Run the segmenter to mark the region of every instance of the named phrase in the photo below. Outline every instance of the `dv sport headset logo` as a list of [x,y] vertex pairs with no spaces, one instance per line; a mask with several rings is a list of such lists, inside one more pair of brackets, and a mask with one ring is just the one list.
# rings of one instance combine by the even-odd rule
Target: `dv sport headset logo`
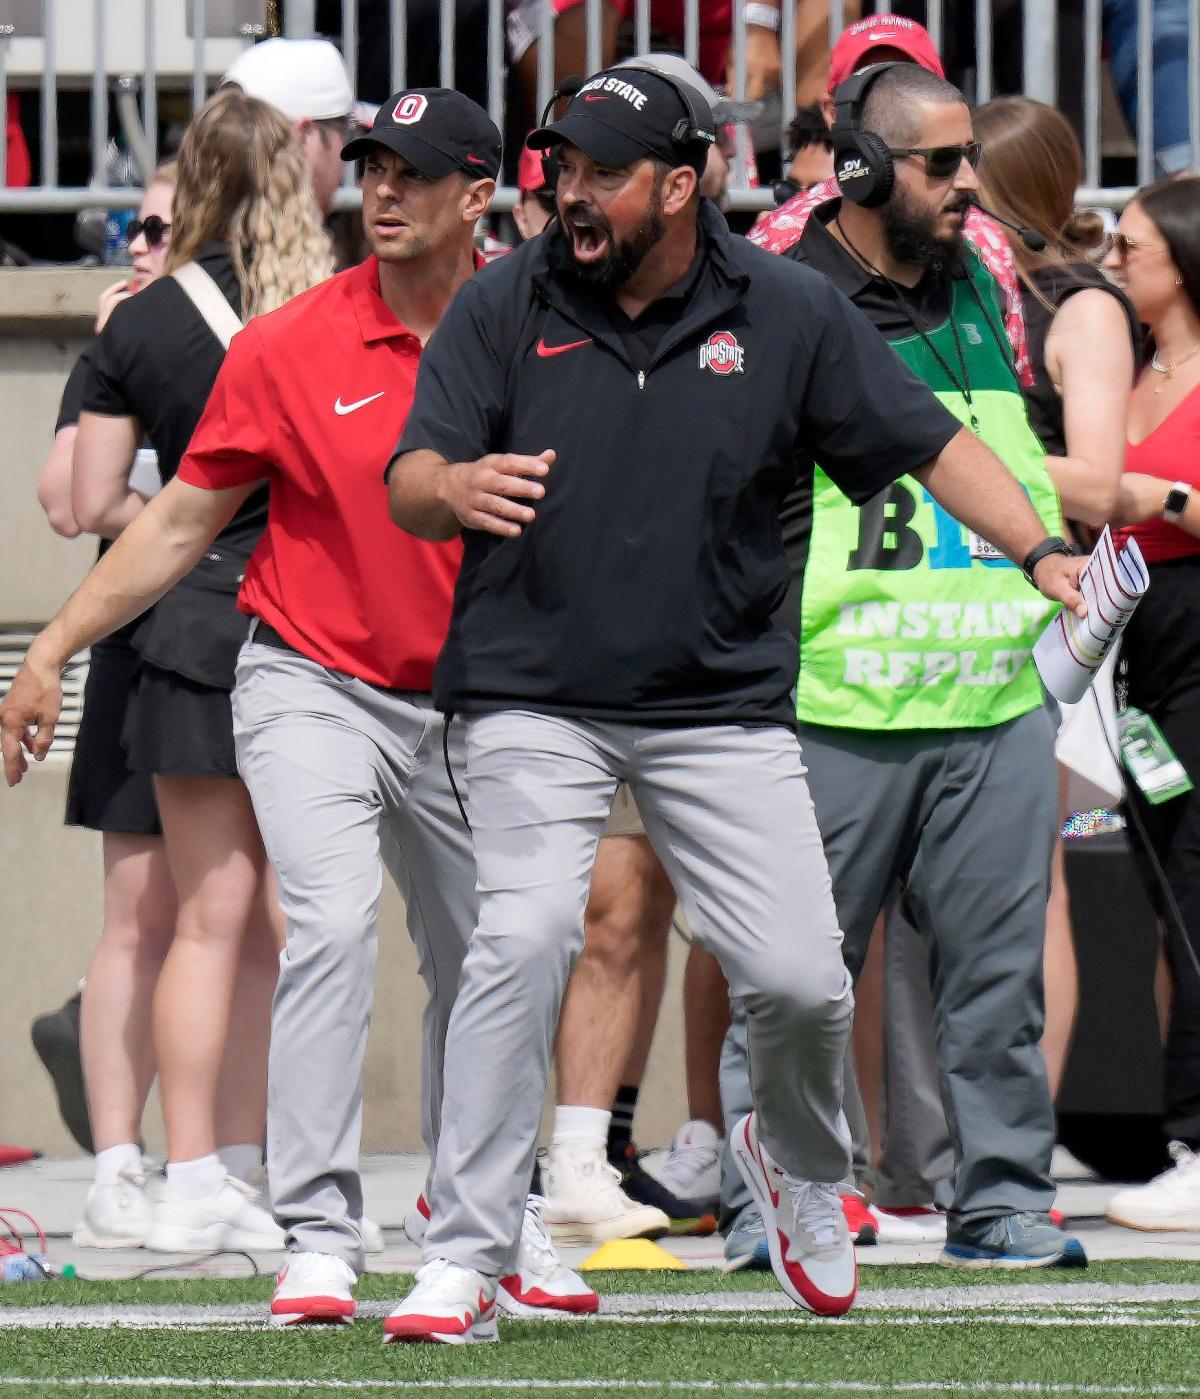
[[428,106],[428,101],[425,95],[417,93],[408,93],[399,100],[393,109],[392,116],[394,123],[401,125],[409,125],[417,123],[424,114]]
[[859,157],[853,156],[845,159],[839,164],[836,173],[839,183],[845,183],[856,179],[870,176],[871,172],[870,167]]

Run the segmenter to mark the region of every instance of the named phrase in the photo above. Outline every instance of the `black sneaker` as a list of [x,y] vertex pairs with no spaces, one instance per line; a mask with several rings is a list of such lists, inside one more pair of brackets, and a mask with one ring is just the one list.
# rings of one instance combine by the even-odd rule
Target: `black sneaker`
[[70,1134],[84,1151],[95,1154],[83,1078],[80,1053],[80,1019],[81,993],[77,993],[59,1009],[37,1017],[31,1024],[31,1039],[35,1050],[50,1076],[56,1093],[60,1115]]
[[645,1170],[640,1161],[636,1145],[628,1140],[609,1144],[608,1153],[609,1164],[620,1172],[622,1190],[635,1202],[661,1209],[670,1221],[670,1232],[674,1235],[708,1236],[716,1232],[717,1224],[715,1213],[700,1202],[681,1199]]

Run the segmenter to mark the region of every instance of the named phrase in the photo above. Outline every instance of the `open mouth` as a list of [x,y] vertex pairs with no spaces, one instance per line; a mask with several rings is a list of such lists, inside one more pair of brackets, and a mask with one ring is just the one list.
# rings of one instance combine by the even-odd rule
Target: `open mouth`
[[600,260],[605,254],[609,245],[608,233],[602,228],[591,224],[582,224],[571,221],[568,225],[572,240],[574,256],[581,263],[590,264]]
[[408,226],[406,221],[394,215],[377,215],[372,221],[372,226],[376,232],[384,236],[394,234]]

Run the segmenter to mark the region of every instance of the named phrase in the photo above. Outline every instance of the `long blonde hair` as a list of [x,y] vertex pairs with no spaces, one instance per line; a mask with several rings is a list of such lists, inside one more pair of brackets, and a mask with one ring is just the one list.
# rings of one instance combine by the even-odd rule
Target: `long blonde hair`
[[312,192],[309,174],[292,126],[275,108],[236,89],[222,89],[196,113],[186,131],[177,156],[177,177],[172,210],[172,242],[166,266],[167,273],[192,260],[203,245],[215,241],[227,241],[241,290],[245,318],[278,308],[292,297],[326,279],[334,271],[331,250]]

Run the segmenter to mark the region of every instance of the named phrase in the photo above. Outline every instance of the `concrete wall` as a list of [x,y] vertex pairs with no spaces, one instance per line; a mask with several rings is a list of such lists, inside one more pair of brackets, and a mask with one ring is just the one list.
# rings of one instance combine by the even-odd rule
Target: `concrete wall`
[[[68,763],[54,754],[14,791],[0,790],[0,949],[7,1031],[0,1059],[0,1141],[34,1146],[48,1154],[68,1154],[76,1149],[57,1116],[49,1082],[30,1046],[27,1027],[34,1015],[61,1004],[85,969],[102,917],[99,837],[61,826]],[[0,525],[0,629],[37,627],[47,621],[90,566],[96,550],[93,539],[63,541],[52,534],[35,500],[36,476],[51,439],[63,382],[89,334],[98,292],[114,278],[108,270],[0,270]],[[374,1016],[366,1073],[365,1147],[369,1150],[415,1149],[419,1146],[417,1061],[422,997],[399,898],[389,884],[384,898]],[[662,1020],[637,1125],[646,1144],[664,1143],[684,1116],[679,991],[683,957],[676,945]],[[155,1107],[148,1116],[145,1136],[151,1149],[162,1149],[161,1121]]]

